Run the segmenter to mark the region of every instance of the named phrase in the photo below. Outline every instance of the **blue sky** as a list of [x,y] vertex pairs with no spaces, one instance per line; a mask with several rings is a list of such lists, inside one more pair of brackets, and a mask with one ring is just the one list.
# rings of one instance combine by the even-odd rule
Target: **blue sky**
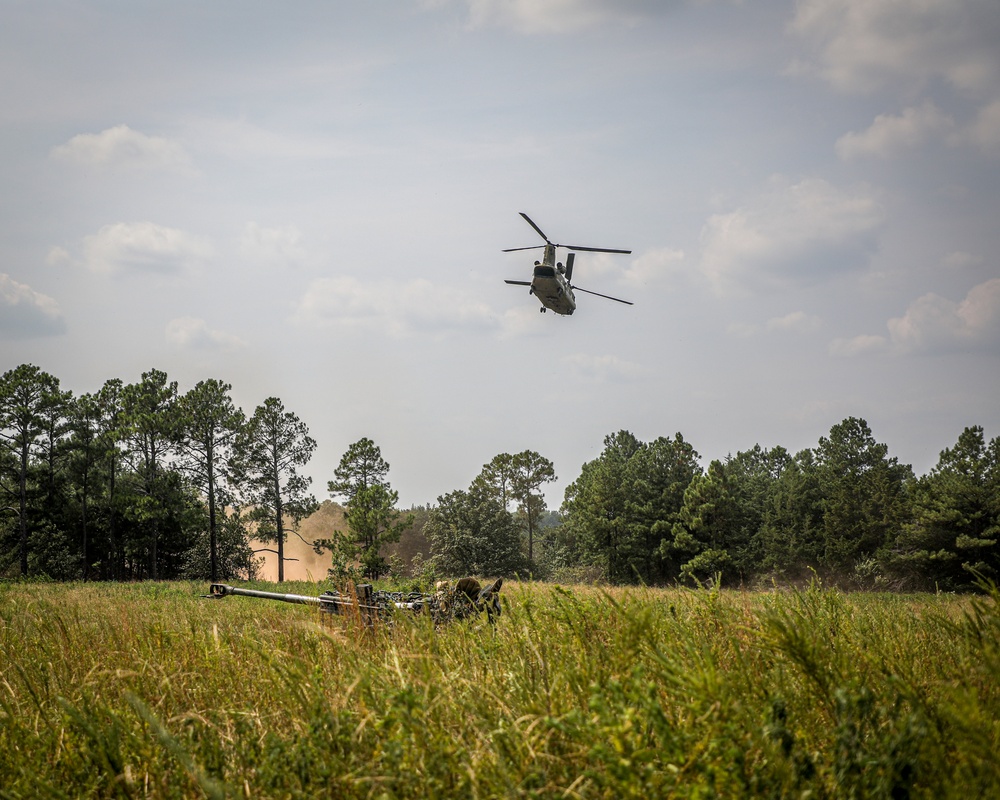
[[[76,393],[95,391],[112,376],[131,382],[156,366],[186,389],[210,376],[232,383],[234,399],[248,412],[272,394],[305,421],[320,446],[310,468],[318,498],[348,445],[365,435],[380,445],[404,505],[426,503],[469,482],[496,453],[534,449],[554,461],[559,479],[546,493],[551,507],[610,433],[625,428],[646,440],[681,432],[707,462],[755,445],[808,448],[846,416],[863,416],[894,456],[925,473],[968,424],[1000,436],[1000,8],[994,0],[809,0],[778,2],[547,0],[388,0],[379,3],[9,2],[0,39],[0,370],[34,362]],[[636,301],[632,308],[583,294],[574,317],[539,314],[537,300],[502,279],[528,279],[534,254],[499,251],[540,242],[519,213],[529,214],[554,241],[633,250],[630,256],[580,253],[573,278],[584,288]]]

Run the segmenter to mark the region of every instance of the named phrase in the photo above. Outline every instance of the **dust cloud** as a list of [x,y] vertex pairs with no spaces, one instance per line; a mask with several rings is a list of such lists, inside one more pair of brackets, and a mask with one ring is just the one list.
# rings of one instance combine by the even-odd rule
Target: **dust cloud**
[[[302,521],[297,532],[289,533],[284,546],[285,560],[284,576],[286,580],[319,582],[325,580],[331,563],[330,553],[317,554],[309,543],[318,539],[329,538],[336,532],[347,531],[347,526],[343,507],[331,501],[325,501],[317,512]],[[257,552],[256,556],[265,560],[258,570],[260,580],[278,581],[277,555],[272,552]],[[255,550],[266,548],[272,550],[276,548],[274,543],[263,543],[251,539],[251,547]]]

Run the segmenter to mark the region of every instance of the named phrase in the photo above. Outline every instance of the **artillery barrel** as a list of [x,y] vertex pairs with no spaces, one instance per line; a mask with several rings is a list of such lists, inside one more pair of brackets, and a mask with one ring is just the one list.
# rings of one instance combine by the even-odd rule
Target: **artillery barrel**
[[276,600],[290,603],[314,605],[322,605],[319,597],[294,594],[284,594],[243,588],[217,583],[211,584],[209,597],[220,598],[231,595],[245,596],[266,599]]
[[[218,599],[232,595],[274,600],[291,603],[318,606],[321,611],[337,615],[356,613],[368,624],[388,610],[386,606],[375,601],[371,585],[367,584],[357,585],[352,593],[341,593],[337,591],[326,592],[318,597],[295,594],[284,594],[243,588],[222,584],[211,584],[208,597]],[[401,604],[396,604],[396,608],[407,607]]]

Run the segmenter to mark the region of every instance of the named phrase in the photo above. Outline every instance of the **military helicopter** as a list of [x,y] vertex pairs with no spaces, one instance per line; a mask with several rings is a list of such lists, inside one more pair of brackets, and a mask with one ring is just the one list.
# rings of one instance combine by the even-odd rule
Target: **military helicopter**
[[[631,301],[624,300],[574,286],[571,282],[576,251],[598,252],[622,254],[630,254],[631,250],[610,249],[557,244],[551,242],[542,230],[523,212],[519,213],[543,239],[546,244],[524,247],[506,249],[501,252],[512,252],[524,250],[545,248],[542,261],[535,261],[533,281],[504,280],[506,284],[529,286],[529,293],[535,295],[542,304],[540,310],[543,314],[548,308],[561,315],[571,315],[576,309],[574,290],[616,301],[624,304],[633,305]],[[568,250],[565,266],[556,262],[556,249],[561,247]]]

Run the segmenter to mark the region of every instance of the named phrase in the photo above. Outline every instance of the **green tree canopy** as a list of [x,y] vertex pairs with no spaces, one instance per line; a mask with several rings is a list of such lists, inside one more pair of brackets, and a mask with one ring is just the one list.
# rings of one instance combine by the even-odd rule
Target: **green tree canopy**
[[29,487],[28,476],[33,460],[39,456],[40,443],[46,431],[47,413],[59,391],[58,380],[32,364],[25,364],[0,375],[0,446],[14,467],[13,473],[0,477],[0,490],[5,501],[4,510],[17,516],[17,549],[20,572],[23,577],[28,574],[29,500]]
[[974,584],[976,574],[996,580],[1000,569],[1000,436],[987,443],[982,426],[965,427],[954,447],[943,450],[934,469],[916,481],[912,493],[913,518],[893,544],[887,560],[887,570],[905,588],[930,589],[968,589]]
[[459,490],[440,497],[425,527],[425,531],[432,545],[432,560],[437,571],[449,576],[456,577],[464,575],[511,576],[522,570],[525,564],[521,551],[520,527],[497,495],[474,483],[467,491]]
[[333,550],[335,562],[341,563],[352,558],[359,560],[363,574],[374,579],[388,571],[388,564],[381,552],[383,545],[398,541],[402,532],[413,524],[413,515],[403,517],[396,507],[398,495],[388,482],[389,465],[382,456],[379,448],[371,439],[363,438],[348,447],[335,471],[335,479],[327,483],[331,495],[344,499],[350,539],[344,542],[343,537],[319,543]]
[[[231,385],[212,379],[199,383],[179,399],[178,408],[181,434],[178,447],[181,466],[206,498],[208,506],[208,544],[211,582],[217,582],[219,573],[218,534],[220,525],[217,519],[220,494],[226,487],[225,480],[229,473],[236,440],[245,423],[245,416],[234,404],[230,396]],[[221,496],[223,509],[227,505],[228,497],[224,492]]]
[[850,417],[832,427],[828,437],[821,437],[816,451],[816,464],[823,517],[823,568],[835,575],[851,575],[862,560],[874,557],[881,548],[888,546],[900,531],[908,515],[906,485],[913,478],[910,466],[899,464],[896,458],[888,456],[888,445],[876,442],[868,425],[863,419]]
[[145,554],[150,575],[155,581],[159,576],[161,535],[170,528],[169,516],[176,522],[168,501],[178,496],[176,482],[169,470],[170,461],[175,454],[178,436],[177,383],[169,380],[165,372],[154,369],[142,374],[140,383],[123,386],[120,436],[124,444],[123,454],[131,468],[129,486],[133,498],[128,508],[130,519],[145,532]]
[[530,566],[534,560],[534,540],[540,517],[546,510],[545,498],[539,491],[543,484],[556,480],[554,467],[551,461],[532,450],[525,450],[516,454],[500,453],[484,466],[470,488],[494,497],[506,510],[512,501],[517,504],[517,512],[524,525],[527,548],[527,561]]
[[765,500],[761,525],[754,542],[757,571],[787,578],[797,578],[811,568],[816,569],[821,565],[823,550],[823,519],[822,498],[814,451],[806,448],[790,459],[775,478],[770,494]]
[[725,466],[719,460],[712,460],[706,475],[695,475],[685,491],[683,504],[672,527],[673,539],[668,548],[685,559],[680,568],[681,577],[694,580],[703,580],[721,572],[728,572],[738,559],[733,552],[745,546],[741,528],[741,510],[732,490]]
[[598,458],[583,465],[580,477],[567,488],[562,510],[567,533],[575,537],[582,556],[587,562],[601,566],[608,581],[654,583],[675,578],[679,573],[679,563],[672,550],[673,530],[684,501],[684,493],[693,478],[701,473],[696,452],[679,432],[673,439],[661,437],[648,444],[640,441],[632,433],[623,430],[605,437],[604,449]]

